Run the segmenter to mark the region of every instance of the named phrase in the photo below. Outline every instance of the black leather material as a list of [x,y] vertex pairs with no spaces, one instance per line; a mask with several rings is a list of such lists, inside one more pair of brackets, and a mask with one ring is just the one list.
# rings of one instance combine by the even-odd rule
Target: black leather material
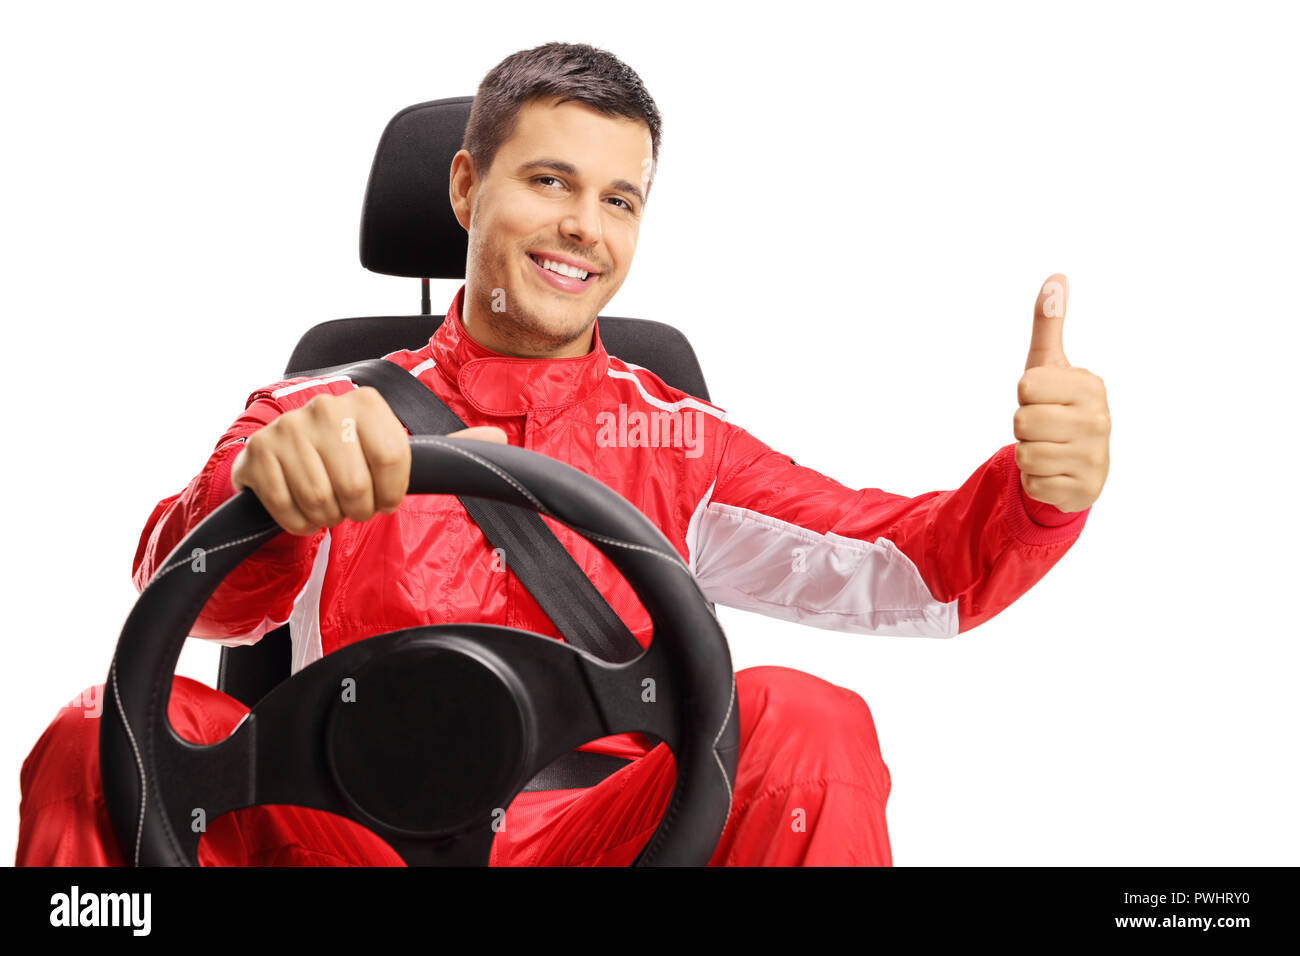
[[462,142],[474,97],[444,98],[407,107],[394,116],[383,131],[373,161],[365,195],[360,234],[360,256],[363,267],[377,273],[418,278],[463,279],[467,258],[467,233],[453,214],[449,198],[451,161]]

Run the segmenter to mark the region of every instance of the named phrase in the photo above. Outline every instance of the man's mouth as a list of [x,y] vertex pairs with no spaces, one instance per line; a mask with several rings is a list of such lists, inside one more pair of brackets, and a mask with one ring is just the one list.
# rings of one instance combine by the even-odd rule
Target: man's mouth
[[541,270],[572,280],[584,282],[600,273],[571,264],[565,260],[549,257],[543,254],[528,252],[528,256]]

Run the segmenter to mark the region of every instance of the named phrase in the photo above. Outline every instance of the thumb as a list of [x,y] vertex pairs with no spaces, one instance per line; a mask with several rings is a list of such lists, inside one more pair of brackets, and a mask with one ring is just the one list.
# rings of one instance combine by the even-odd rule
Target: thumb
[[1064,352],[1062,332],[1069,292],[1068,279],[1062,274],[1053,274],[1042,286],[1035,305],[1032,336],[1025,369],[1042,366],[1070,367]]
[[496,426],[475,426],[452,433],[447,437],[467,438],[503,444],[507,444],[508,440],[504,430]]

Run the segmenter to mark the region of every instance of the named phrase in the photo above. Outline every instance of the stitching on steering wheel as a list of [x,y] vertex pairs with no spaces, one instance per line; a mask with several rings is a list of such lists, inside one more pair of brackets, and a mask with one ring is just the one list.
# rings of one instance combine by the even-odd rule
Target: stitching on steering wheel
[[147,791],[147,783],[144,765],[135,737],[130,727],[124,706],[121,700],[117,677],[116,660],[114,660],[111,670],[112,683],[118,710],[122,717],[122,721],[127,733],[139,771],[141,795],[136,844],[134,854],[135,866],[139,866],[141,845],[145,815]]
[[489,461],[469,451],[441,440],[439,436],[411,436],[411,442],[418,444],[430,444],[446,448],[472,460],[489,469],[513,487],[533,504],[537,510],[554,517],[548,509],[525,488],[505,472]]
[[677,568],[689,572],[684,563],[677,556],[664,553],[646,546],[608,537],[588,530],[576,525],[572,526],[585,537],[628,549],[635,550],[640,550],[667,561]]
[[728,802],[730,807],[733,796],[731,782],[724,765],[717,750],[717,745],[727,726],[735,701],[736,687],[733,675],[731,691],[728,707],[717,735],[713,741],[712,752],[722,774],[727,787],[728,795]]
[[[211,554],[227,548],[233,547],[268,533],[272,529],[267,529],[243,537],[239,539],[201,550],[206,554]],[[150,584],[177,568],[191,563],[193,559],[192,555],[182,559],[177,562],[158,571],[150,581]],[[273,529],[277,532],[282,529],[277,526]]]

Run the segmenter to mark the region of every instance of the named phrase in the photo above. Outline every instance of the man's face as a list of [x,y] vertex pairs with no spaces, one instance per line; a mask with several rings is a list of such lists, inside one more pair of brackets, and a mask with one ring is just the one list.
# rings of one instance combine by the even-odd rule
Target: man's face
[[[590,350],[592,322],[625,280],[632,260],[652,169],[652,140],[645,122],[605,116],[580,103],[533,100],[520,111],[513,135],[501,145],[485,177],[480,175],[464,149],[453,158],[450,196],[459,222],[470,232],[464,324],[475,339],[495,351],[524,356],[571,357]],[[548,259],[588,270],[586,279],[559,275],[541,265]]]

